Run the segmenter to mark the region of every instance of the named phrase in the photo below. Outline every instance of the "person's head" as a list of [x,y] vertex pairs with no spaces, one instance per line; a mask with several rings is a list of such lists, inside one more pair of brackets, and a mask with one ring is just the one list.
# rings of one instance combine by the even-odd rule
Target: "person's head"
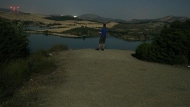
[[106,27],[106,24],[103,24],[103,27]]

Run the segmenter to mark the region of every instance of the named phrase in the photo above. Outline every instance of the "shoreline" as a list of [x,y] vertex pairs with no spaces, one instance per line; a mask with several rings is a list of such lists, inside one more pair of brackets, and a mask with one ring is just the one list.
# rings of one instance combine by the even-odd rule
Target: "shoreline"
[[38,31],[33,31],[35,32],[31,31],[25,31],[29,34],[38,34],[49,35],[62,37],[69,38],[87,38],[100,37],[98,36],[80,36],[68,34],[61,34],[57,32],[58,33],[49,33],[45,34],[44,32]]
[[25,31],[29,34],[39,34],[50,35],[63,37],[74,38],[82,38],[80,36],[68,34],[61,34],[58,32],[51,33],[47,32],[49,33],[43,33],[46,31]]
[[[80,36],[68,34],[61,34],[60,32],[56,32],[52,33],[50,32],[44,33],[47,31],[45,30],[41,30],[39,31],[25,31],[29,34],[38,34],[49,35],[62,37],[69,38],[87,38],[96,37],[100,37],[98,36]],[[121,39],[125,41],[145,41],[144,39],[129,38],[128,39],[118,38]],[[146,41],[149,41],[153,39],[151,39],[147,39]],[[112,37],[119,38],[115,36],[114,36]]]

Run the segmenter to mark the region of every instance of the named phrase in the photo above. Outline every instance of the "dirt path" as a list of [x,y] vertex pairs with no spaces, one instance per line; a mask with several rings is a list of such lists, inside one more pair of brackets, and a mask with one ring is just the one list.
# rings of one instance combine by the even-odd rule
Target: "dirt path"
[[159,64],[140,61],[130,55],[135,52],[130,51],[120,50],[113,50],[97,51],[90,49],[85,50],[74,50],[68,51],[62,54],[58,55],[59,60],[61,61],[60,66],[64,67],[65,72],[66,70],[66,82],[60,85],[58,88],[54,89],[52,93],[49,97],[46,106],[53,107],[190,107],[190,73],[189,69],[183,68],[179,68],[166,65]]

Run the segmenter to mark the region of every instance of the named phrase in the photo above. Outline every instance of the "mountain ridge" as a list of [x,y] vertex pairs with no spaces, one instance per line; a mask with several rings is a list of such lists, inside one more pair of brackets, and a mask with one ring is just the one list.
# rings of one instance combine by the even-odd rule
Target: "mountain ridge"
[[119,19],[109,18],[102,17],[98,15],[94,14],[84,14],[77,17],[85,20],[93,20],[103,22],[126,22],[126,20]]
[[[77,17],[84,20],[91,20],[101,22],[115,22],[130,23],[136,23],[151,22],[149,21],[154,22],[170,22],[168,23],[175,21],[185,21],[190,19],[189,17],[183,16],[175,16],[171,15],[160,18],[152,19],[134,19],[128,20],[118,19],[110,18],[102,17],[98,15],[94,14],[84,14]],[[0,8],[0,12],[10,12],[10,9],[2,8]],[[72,18],[72,15],[71,16]]]
[[175,16],[171,15],[160,18],[154,19],[134,19],[128,20],[130,21],[120,19],[106,18],[102,17],[98,15],[92,14],[82,14],[84,15],[80,15],[79,18],[86,20],[93,20],[103,22],[111,22],[109,21],[118,22],[133,23],[137,23],[148,22],[152,21],[159,22],[157,21],[162,22],[166,22],[181,21],[185,21],[189,19],[188,17],[184,16]]

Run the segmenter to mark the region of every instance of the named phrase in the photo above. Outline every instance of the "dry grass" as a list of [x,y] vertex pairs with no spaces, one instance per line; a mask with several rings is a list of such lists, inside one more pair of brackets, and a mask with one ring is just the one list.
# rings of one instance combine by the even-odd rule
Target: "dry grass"
[[46,16],[38,14],[27,14],[19,13],[21,14],[16,13],[12,13],[2,12],[0,13],[0,17],[5,18],[10,20],[14,20],[29,21],[33,21],[46,23],[49,24],[47,23],[52,23],[55,22],[47,19],[44,19],[45,16],[46,18]]
[[[64,75],[59,73],[53,72],[54,73],[46,74],[37,74],[32,76],[30,80],[30,82],[25,83],[22,88],[16,91],[14,97],[11,99],[7,101],[1,105],[0,106],[1,107],[39,107],[39,106],[43,107],[44,103],[46,103],[46,99],[50,99],[46,96],[48,96],[47,92],[48,93],[50,94],[59,84],[56,83],[62,83],[64,82],[64,78],[60,78],[60,75],[64,76]],[[48,106],[47,104],[46,107]]]
[[[41,72],[43,70],[39,70],[41,71],[37,73],[35,69],[33,69],[34,67],[35,66],[31,67],[36,73],[31,73],[33,74],[29,77],[29,81],[24,82],[22,86],[22,88],[17,88],[19,89],[15,90],[14,95],[11,99],[10,97],[7,101],[4,101],[1,105],[0,103],[0,107],[38,107],[42,105],[45,101],[46,97],[48,99],[47,95],[49,95],[46,93],[51,93],[51,91],[55,89],[60,83],[63,83],[65,78],[61,78],[64,77],[64,73],[61,73],[59,70],[62,68],[56,69],[59,71],[53,72],[52,72],[51,68],[48,68],[52,65],[47,64],[49,65],[44,65],[45,69],[44,70],[46,71]],[[33,56],[30,58],[36,66],[35,68],[41,69],[42,67],[39,67],[43,64],[36,64],[39,62],[40,63],[41,58],[37,57],[41,54],[45,54],[43,52],[39,54],[39,51],[38,54]],[[54,49],[56,53],[58,51]],[[59,47],[57,49],[61,47],[59,45]],[[55,57],[57,56],[53,56],[51,57]],[[32,60],[36,60],[35,62]],[[56,63],[57,61],[53,62]],[[66,47],[63,48],[66,49]],[[46,64],[48,63],[46,62],[45,62]],[[37,60],[38,62],[36,62]],[[47,107],[46,105],[45,107]]]
[[[84,26],[91,28],[100,28],[102,27],[102,23],[87,21],[79,21],[73,20],[59,21],[55,21],[46,19],[44,18],[49,16],[45,15],[38,14],[34,14],[30,13],[32,14],[14,13],[4,12],[0,12],[0,17],[5,18],[11,20],[17,20],[26,21],[41,22],[47,24],[49,24],[58,23],[62,25],[56,25],[51,28],[53,29],[45,29],[47,30],[53,33],[51,33],[51,34],[59,36],[74,37],[79,37],[75,35],[74,35],[66,34],[68,35],[62,34],[60,34],[61,32],[73,29],[74,28],[76,28]],[[113,22],[109,22],[111,23],[107,23],[107,27],[110,28],[112,28],[114,26],[118,24],[119,23]],[[28,33],[38,33],[46,31],[44,30],[37,30],[39,31],[34,31]]]

